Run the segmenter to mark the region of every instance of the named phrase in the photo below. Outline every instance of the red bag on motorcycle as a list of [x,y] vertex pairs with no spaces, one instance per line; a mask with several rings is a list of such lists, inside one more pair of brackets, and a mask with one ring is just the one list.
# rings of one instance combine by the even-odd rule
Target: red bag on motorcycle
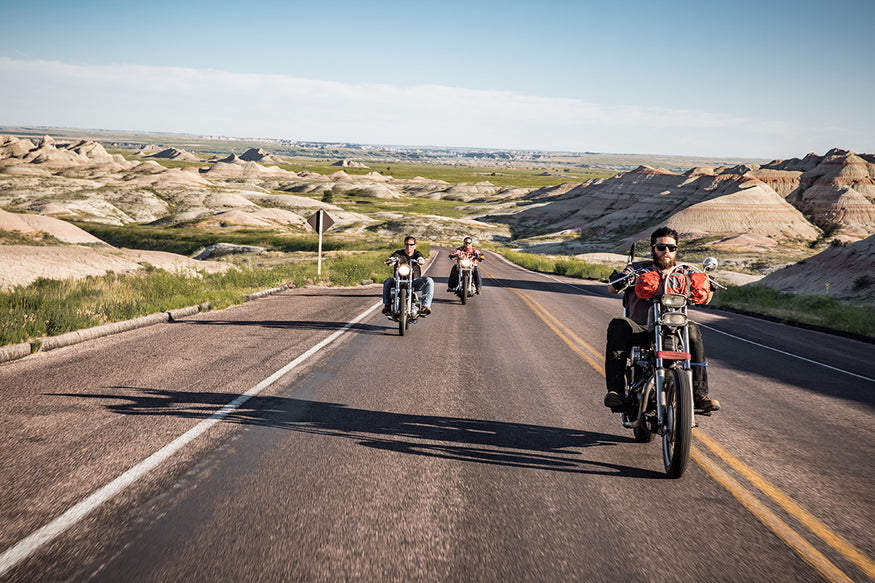
[[699,272],[695,272],[690,274],[691,284],[690,302],[694,304],[701,304],[706,301],[711,290],[709,276],[705,273]]
[[636,295],[640,298],[645,299],[649,299],[656,295],[659,290],[661,283],[661,274],[657,271],[651,271],[642,275],[636,280],[635,287]]

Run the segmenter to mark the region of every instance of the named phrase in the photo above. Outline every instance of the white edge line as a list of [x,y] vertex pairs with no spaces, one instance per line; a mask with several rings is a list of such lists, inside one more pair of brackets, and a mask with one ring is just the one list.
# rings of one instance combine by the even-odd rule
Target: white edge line
[[864,380],[875,383],[875,379],[861,375],[820,362],[762,344],[743,338],[731,334],[701,323],[697,322],[699,326],[734,339],[751,344],[758,347],[766,349],[788,356],[813,364],[817,365],[858,378]]
[[375,304],[333,333],[226,405],[220,410],[198,424],[147,458],[140,462],[51,521],[0,554],[0,577],[29,557],[44,545],[52,541],[116,495],[122,492],[149,472],[203,434],[211,427],[237,409],[250,398],[260,393],[290,371],[331,343],[376,309],[382,302]]

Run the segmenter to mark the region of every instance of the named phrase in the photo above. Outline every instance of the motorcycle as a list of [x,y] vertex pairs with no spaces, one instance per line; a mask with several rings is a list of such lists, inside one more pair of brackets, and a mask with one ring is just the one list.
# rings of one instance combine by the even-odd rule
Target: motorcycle
[[[669,478],[680,478],[684,473],[690,454],[692,428],[696,425],[693,414],[710,416],[710,412],[694,409],[689,330],[688,308],[692,287],[689,273],[711,271],[717,267],[717,260],[709,257],[704,261],[703,271],[689,264],[678,264],[667,273],[653,299],[649,319],[650,345],[646,347],[633,346],[626,368],[625,405],[619,408],[623,427],[632,429],[636,442],[649,443],[654,432],[662,437],[662,453],[665,471]],[[625,283],[626,287],[633,286],[636,279],[650,269],[640,269],[608,282],[612,285]],[[708,276],[711,286],[723,287]],[[634,246],[628,262],[634,258]],[[633,289],[624,293],[635,293]]]
[[413,282],[413,270],[411,265],[397,257],[391,257],[385,262],[394,267],[395,286],[390,290],[391,305],[391,313],[386,317],[398,322],[399,335],[404,336],[411,323],[415,323],[420,316],[421,308],[420,300],[414,289]]
[[463,305],[467,303],[469,297],[476,295],[476,286],[474,277],[475,259],[482,260],[485,258],[481,255],[476,257],[468,256],[460,256],[456,254],[451,254],[450,257],[456,260],[458,272],[458,282],[456,286],[452,291],[459,297]]

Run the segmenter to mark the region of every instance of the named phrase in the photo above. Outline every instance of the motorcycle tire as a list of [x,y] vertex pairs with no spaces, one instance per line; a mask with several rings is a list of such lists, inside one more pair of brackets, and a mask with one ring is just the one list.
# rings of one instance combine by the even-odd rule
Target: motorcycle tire
[[463,276],[461,284],[462,286],[461,301],[463,305],[467,303],[468,298],[468,294],[470,283],[470,277],[467,273]]
[[691,382],[685,370],[675,367],[666,377],[664,387],[666,402],[666,423],[663,428],[662,439],[663,460],[666,473],[669,478],[676,479],[681,477],[685,470],[690,454],[693,408]]
[[404,336],[408,326],[407,295],[407,290],[401,288],[399,298],[399,307],[400,313],[398,322],[399,324],[399,335]]

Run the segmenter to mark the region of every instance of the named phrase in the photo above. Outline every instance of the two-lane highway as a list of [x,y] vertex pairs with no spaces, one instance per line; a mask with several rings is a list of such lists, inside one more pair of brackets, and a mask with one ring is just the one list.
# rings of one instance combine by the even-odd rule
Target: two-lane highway
[[395,323],[378,314],[379,285],[351,289],[301,288],[236,307],[36,356],[0,366],[0,428],[4,441],[0,479],[0,571],[4,580],[405,581],[707,580],[860,581],[873,577],[873,394],[875,371],[873,345],[701,309],[713,396],[725,405],[720,413],[699,421],[691,464],[682,480],[664,479],[658,442],[639,445],[602,404],[604,330],[621,307],[602,285],[524,271],[491,254],[483,264],[485,291],[464,307],[446,288],[447,250],[432,249],[439,254],[427,271],[437,281],[433,312],[400,337]]

